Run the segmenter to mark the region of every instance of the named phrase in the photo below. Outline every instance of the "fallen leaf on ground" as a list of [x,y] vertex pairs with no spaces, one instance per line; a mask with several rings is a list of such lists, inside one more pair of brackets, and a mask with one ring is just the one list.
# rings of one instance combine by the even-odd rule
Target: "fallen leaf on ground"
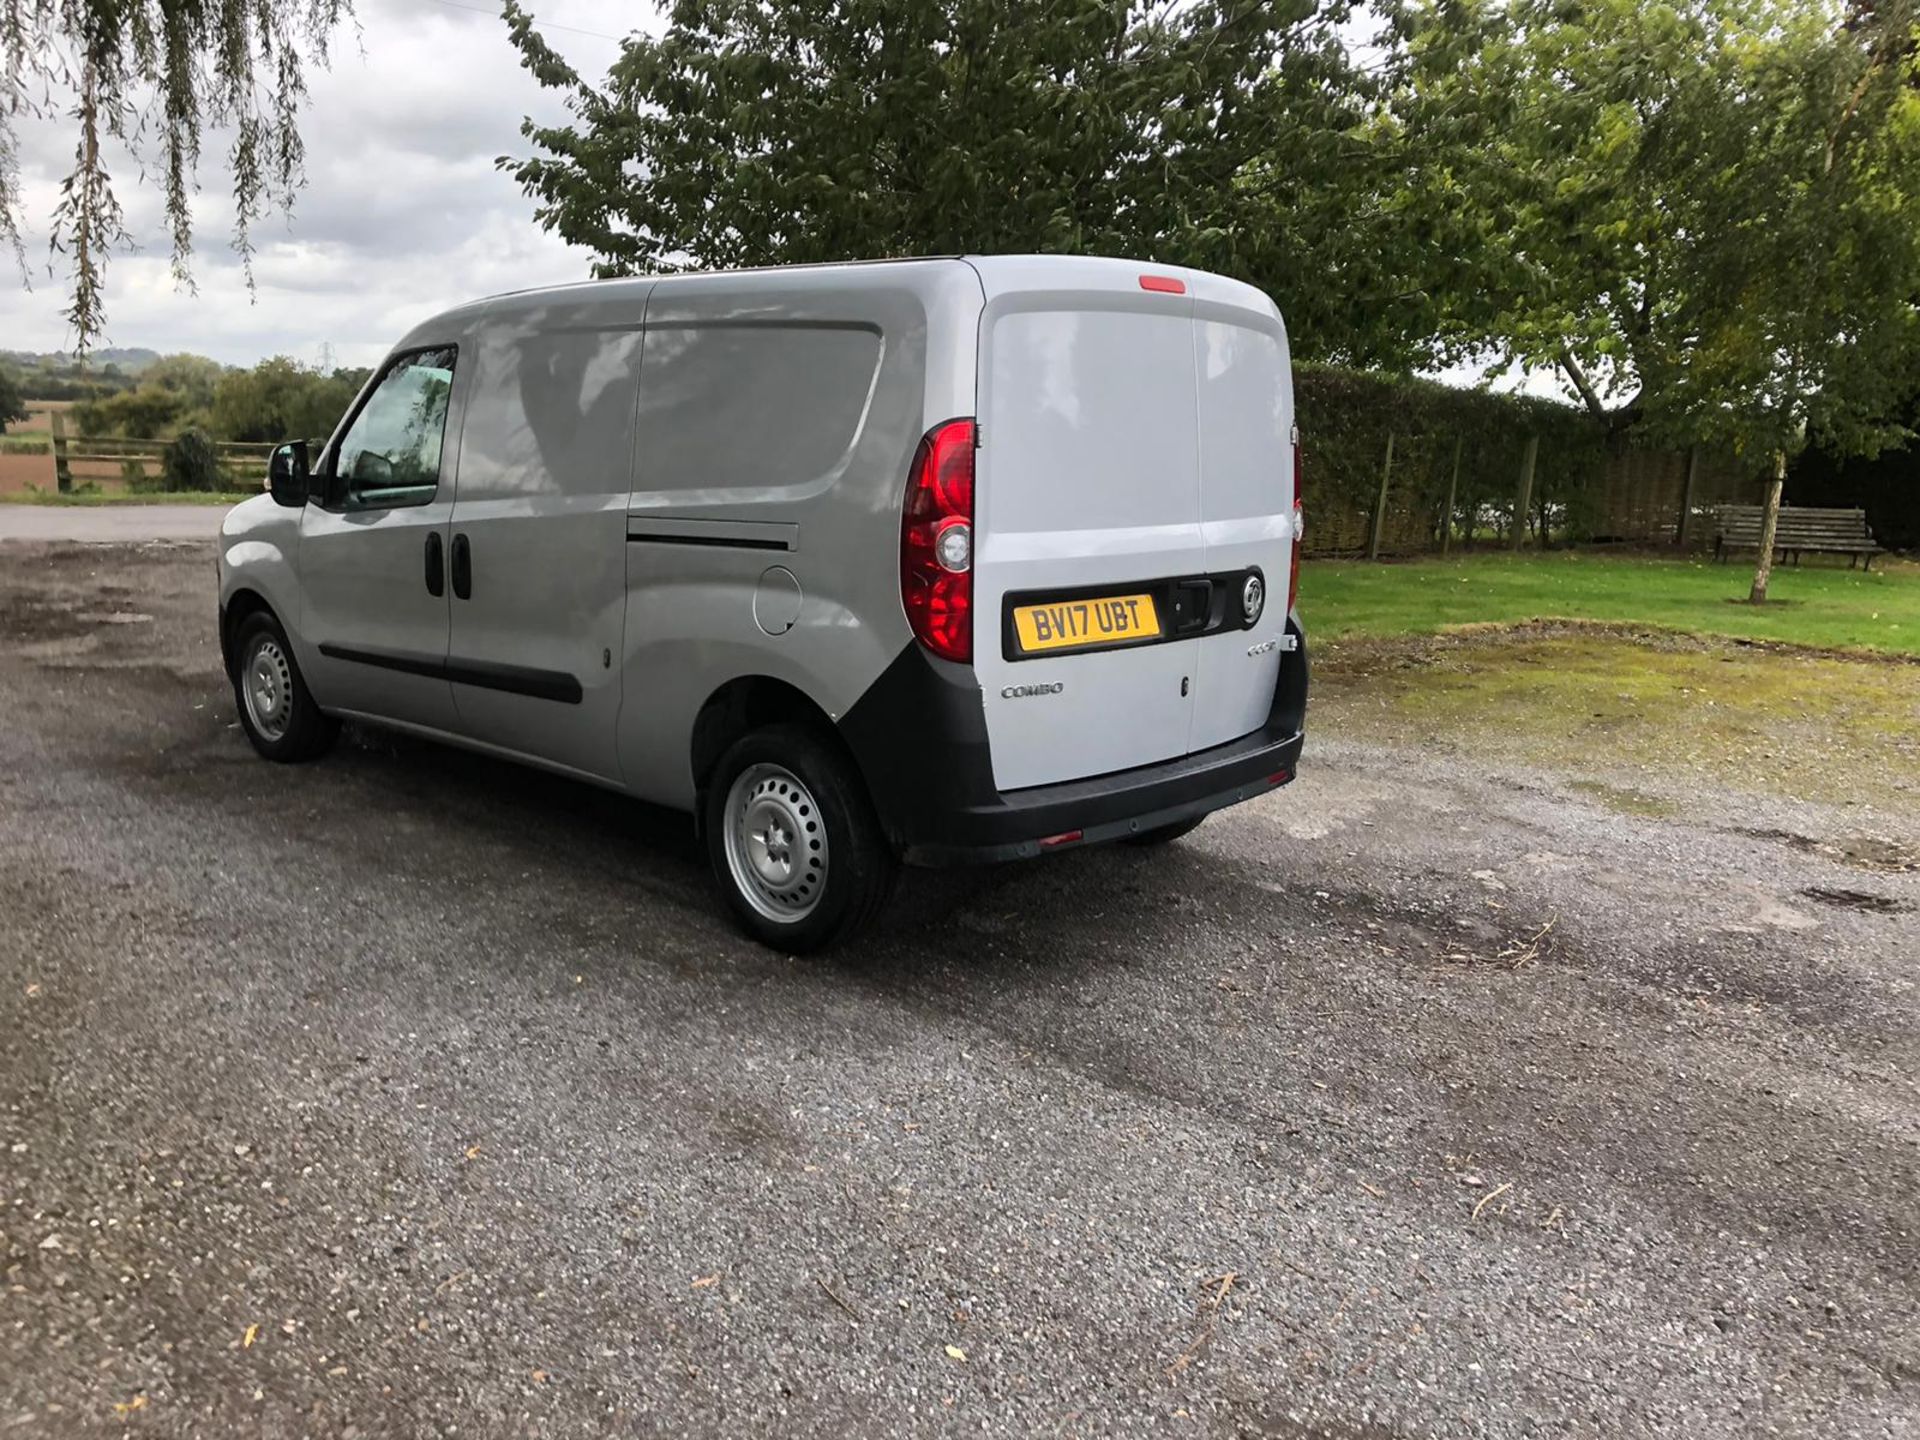
[[547,1383],[550,1378],[549,1373],[543,1369],[536,1369],[531,1372],[531,1377],[535,1383],[542,1384]]
[[695,1278],[692,1282],[692,1288],[698,1289],[713,1286],[719,1279],[719,1273]]
[[250,1349],[257,1339],[260,1329],[259,1324],[249,1324],[243,1336],[241,1344],[242,1349]]
[[143,1394],[137,1394],[133,1399],[127,1402],[114,1402],[113,1408],[117,1414],[125,1415],[144,1408],[149,1402],[147,1397]]
[[477,1159],[482,1152],[483,1147],[479,1144],[475,1144],[466,1148],[465,1155],[466,1160],[471,1161]]
[[955,1345],[949,1344],[944,1347],[948,1357],[958,1362],[965,1362],[967,1357],[963,1349]]

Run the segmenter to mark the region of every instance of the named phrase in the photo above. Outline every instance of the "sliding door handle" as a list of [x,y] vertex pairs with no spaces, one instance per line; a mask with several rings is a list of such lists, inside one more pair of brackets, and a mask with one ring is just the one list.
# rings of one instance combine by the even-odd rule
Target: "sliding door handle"
[[451,564],[453,590],[456,597],[464,600],[471,597],[471,563],[469,541],[464,533],[453,536]]
[[425,582],[430,595],[437,597],[444,595],[445,580],[443,544],[441,534],[436,530],[427,535],[425,545]]

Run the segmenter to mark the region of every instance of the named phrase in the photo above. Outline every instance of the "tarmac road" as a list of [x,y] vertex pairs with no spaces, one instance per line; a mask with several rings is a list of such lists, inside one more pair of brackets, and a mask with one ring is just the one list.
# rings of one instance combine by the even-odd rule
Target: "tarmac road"
[[1815,847],[1912,819],[1705,794],[1684,822],[1614,816],[1544,776],[1311,735],[1300,780],[1160,852],[1082,852],[1012,869],[917,876],[878,935],[837,960],[798,963],[740,941],[723,922],[678,820],[496,762],[361,733],[317,765],[275,768],[251,756],[217,667],[210,548],[5,545],[0,561],[0,1436],[853,1435],[1712,1436],[1920,1434],[1919,872],[1865,871]]
[[151,541],[214,540],[228,507],[208,504],[166,504],[63,506],[0,503],[0,541],[18,540],[128,543]]

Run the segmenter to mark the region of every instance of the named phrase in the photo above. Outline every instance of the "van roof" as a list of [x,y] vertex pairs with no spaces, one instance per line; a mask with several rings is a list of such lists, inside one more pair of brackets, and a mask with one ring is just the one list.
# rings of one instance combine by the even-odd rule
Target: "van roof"
[[467,323],[518,310],[545,297],[581,297],[591,292],[611,300],[640,299],[645,292],[726,276],[801,274],[955,263],[967,265],[986,298],[1014,292],[1041,291],[1081,292],[1130,290],[1148,275],[1178,280],[1190,296],[1212,307],[1252,312],[1268,318],[1268,323],[1282,323],[1271,299],[1256,287],[1215,273],[1121,257],[1028,254],[1002,255],[932,255],[614,277],[501,292],[455,306],[415,325],[399,345],[410,346],[440,333],[449,322]]
[[848,268],[963,260],[968,257],[957,254],[929,254],[896,257],[664,272],[592,279],[497,292],[468,303],[484,304],[490,301],[537,294],[570,292],[625,283],[642,282],[654,284],[716,276],[770,273],[813,272]]

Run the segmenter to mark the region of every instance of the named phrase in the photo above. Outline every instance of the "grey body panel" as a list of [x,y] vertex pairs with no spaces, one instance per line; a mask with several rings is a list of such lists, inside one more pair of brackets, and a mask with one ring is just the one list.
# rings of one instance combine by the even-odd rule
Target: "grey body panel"
[[[970,268],[951,261],[679,277],[660,282],[649,304],[640,403],[637,478],[631,502],[625,671],[628,700],[620,726],[620,757],[629,788],[646,799],[685,807],[694,803],[690,737],[700,707],[728,682],[762,675],[794,686],[832,719],[843,715],[912,638],[899,598],[898,534],[908,463],[922,434],[942,420],[971,413],[979,284]],[[788,628],[771,636],[756,618],[756,598],[791,587],[797,581],[800,602]],[[683,543],[727,534],[752,544]]]
[[648,283],[641,282],[610,296],[590,288],[510,297],[488,311],[461,356],[470,398],[459,460],[458,489],[449,527],[469,549],[472,581],[469,597],[451,599],[450,654],[459,661],[542,673],[578,683],[579,700],[566,702],[454,680],[457,729],[500,750],[534,755],[600,779],[620,779],[615,732],[622,701],[621,655],[625,622],[626,507],[633,480],[634,429]]

